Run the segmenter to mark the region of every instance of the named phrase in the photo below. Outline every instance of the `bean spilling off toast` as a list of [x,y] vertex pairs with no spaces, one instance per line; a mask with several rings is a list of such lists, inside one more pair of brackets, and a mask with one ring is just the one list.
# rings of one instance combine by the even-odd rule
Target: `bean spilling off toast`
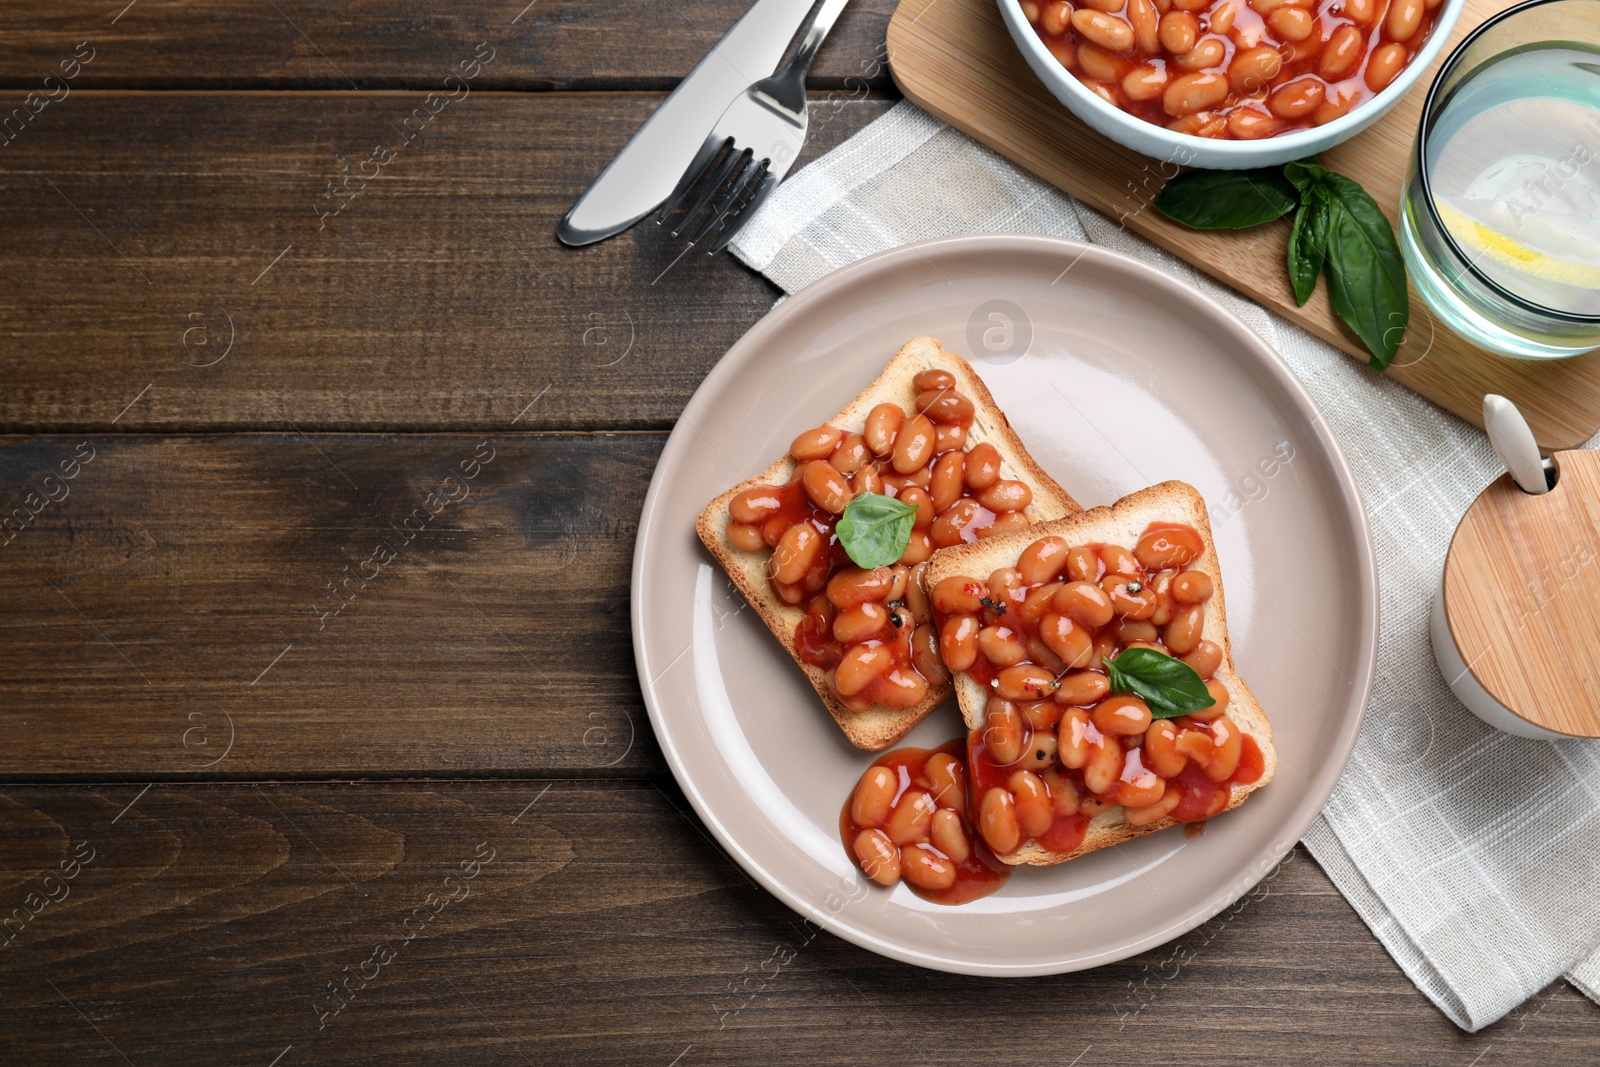
[[1085,512],[1030,456],[972,367],[928,337],[908,341],[876,380],[832,420],[797,435],[786,457],[714,499],[698,518],[697,534],[809,680],[846,737],[859,748],[879,752],[895,744],[954,690],[967,734],[934,750],[900,749],[878,757],[846,800],[839,822],[845,847],[869,879],[886,886],[902,881],[926,899],[954,905],[993,892],[1018,864],[1052,865],[1179,823],[1197,825],[1237,806],[1273,776],[1276,760],[1266,715],[1232,667],[1222,582],[1203,499],[1187,484],[1170,480]]

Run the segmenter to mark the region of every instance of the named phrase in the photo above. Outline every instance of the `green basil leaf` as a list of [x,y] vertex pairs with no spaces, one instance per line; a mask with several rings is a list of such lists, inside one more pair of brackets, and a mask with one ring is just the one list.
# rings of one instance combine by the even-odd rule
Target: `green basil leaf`
[[1331,211],[1329,195],[1323,185],[1315,184],[1305,188],[1301,204],[1295,216],[1287,246],[1287,259],[1288,271],[1298,305],[1303,306],[1312,294],[1325,264]]
[[1136,695],[1148,705],[1154,718],[1170,718],[1213,706],[1215,702],[1197,672],[1183,661],[1151,648],[1138,647],[1125,650],[1114,659],[1104,659],[1112,692]]
[[1295,187],[1303,198],[1308,194],[1311,188],[1323,182],[1329,172],[1315,161],[1314,157],[1288,163],[1283,166],[1283,174]]
[[1194,171],[1178,176],[1167,183],[1153,204],[1159,211],[1183,225],[1197,229],[1244,229],[1272,221],[1292,210],[1298,201],[1296,190],[1277,167],[1251,170],[1219,171]]
[[866,493],[852,499],[836,524],[835,531],[848,556],[860,567],[868,569],[894,564],[903,556],[909,544],[917,508],[885,495]]
[[1392,362],[1409,322],[1409,296],[1403,260],[1391,224],[1360,184],[1339,174],[1328,172],[1320,185],[1327,190],[1331,205],[1326,264],[1331,302],[1337,315],[1362,341],[1373,355],[1368,365],[1381,372]]

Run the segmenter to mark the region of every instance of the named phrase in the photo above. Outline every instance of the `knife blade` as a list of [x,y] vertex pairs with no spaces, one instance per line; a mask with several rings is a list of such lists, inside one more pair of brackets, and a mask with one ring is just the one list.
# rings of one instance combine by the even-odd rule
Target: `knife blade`
[[562,219],[556,234],[563,243],[574,247],[593,243],[623,231],[660,205],[669,195],[725,108],[752,83],[772,73],[812,6],[812,0],[758,0],[655,111]]

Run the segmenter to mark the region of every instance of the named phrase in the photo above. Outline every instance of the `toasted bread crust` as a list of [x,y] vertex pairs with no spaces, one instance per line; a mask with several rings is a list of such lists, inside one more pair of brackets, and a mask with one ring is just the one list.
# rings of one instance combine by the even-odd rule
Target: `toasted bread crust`
[[[1235,674],[1228,636],[1223,581],[1204,502],[1197,491],[1183,482],[1169,481],[1126,495],[1110,507],[1096,507],[1072,516],[980,542],[940,550],[933,555],[924,576],[927,586],[954,574],[985,578],[998,568],[1014,565],[1022,551],[1042,536],[1058,535],[1075,544],[1096,541],[1132,546],[1149,522],[1182,522],[1199,531],[1207,550],[1190,568],[1206,572],[1213,584],[1213,595],[1207,603],[1203,637],[1223,648],[1223,662],[1214,677],[1228,688],[1230,699],[1226,717],[1251,736],[1261,749],[1265,766],[1259,781],[1248,785],[1234,784],[1226,811],[1238,807],[1250,793],[1270,782],[1277,768],[1271,728],[1265,713],[1243,680]],[[1002,859],[1009,864],[1053,865],[1178,824],[1168,817],[1138,828],[1126,822],[1120,807],[1103,812],[1091,821],[1082,845],[1069,853],[1052,852],[1032,840]],[[955,683],[963,718],[969,730],[982,726],[988,693],[968,675],[959,672]]]
[[[697,519],[696,530],[703,543],[804,673],[848,739],[859,748],[877,752],[897,742],[950,693],[950,685],[931,680],[928,696],[916,706],[898,709],[875,704],[857,713],[845,707],[829,689],[826,670],[803,663],[794,652],[795,631],[804,615],[804,608],[785,604],[775,596],[765,575],[770,551],[745,552],[731,546],[724,536],[730,501],[738,494],[756,485],[788,483],[795,469],[795,460],[786,455],[756,476],[734,486],[711,501]],[[1033,502],[1024,512],[1035,524],[1081,511],[1078,505],[1030,456],[985,386],[965,360],[943,350],[934,338],[920,337],[907,341],[878,377],[841,412],[826,423],[852,434],[862,432],[867,414],[879,403],[893,402],[912,412],[915,393],[911,380],[923,369],[941,368],[955,375],[959,388],[975,405],[975,417],[967,438],[969,445],[987,441],[995,446],[1002,458],[1002,477],[1025,481],[1033,489]],[[796,427],[797,433],[819,423]]]

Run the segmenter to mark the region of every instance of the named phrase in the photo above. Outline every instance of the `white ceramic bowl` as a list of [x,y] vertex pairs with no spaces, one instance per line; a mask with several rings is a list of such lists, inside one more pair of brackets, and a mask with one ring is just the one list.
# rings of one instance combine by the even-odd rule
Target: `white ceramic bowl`
[[1215,169],[1241,169],[1276,165],[1320,153],[1365,129],[1397,102],[1428,69],[1441,52],[1466,0],[1445,0],[1425,46],[1385,90],[1338,119],[1325,125],[1256,141],[1218,140],[1177,133],[1135,117],[1097,97],[1053,57],[1021,11],[1019,0],[998,0],[1003,20],[1031,69],[1065,106],[1094,129],[1121,144],[1152,157],[1179,165]]

